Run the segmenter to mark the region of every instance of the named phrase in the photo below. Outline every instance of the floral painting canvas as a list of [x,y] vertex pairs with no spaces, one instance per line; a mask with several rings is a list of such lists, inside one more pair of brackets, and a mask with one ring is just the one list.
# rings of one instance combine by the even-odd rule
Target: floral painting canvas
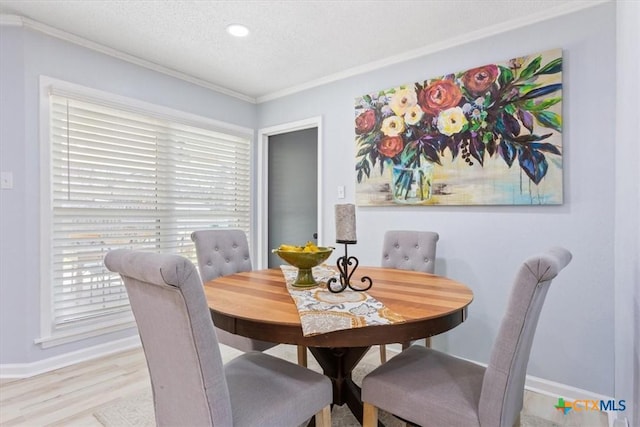
[[562,50],[556,49],[482,66],[368,94],[357,98],[355,102],[356,183],[356,203],[361,206],[414,205],[547,205],[562,204]]

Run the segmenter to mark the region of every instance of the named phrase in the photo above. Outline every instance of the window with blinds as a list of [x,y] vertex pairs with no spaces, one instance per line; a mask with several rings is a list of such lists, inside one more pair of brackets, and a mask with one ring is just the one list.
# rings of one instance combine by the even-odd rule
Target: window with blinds
[[210,228],[237,228],[249,232],[251,211],[250,200],[250,136],[226,133],[128,109],[124,106],[89,101],[53,92],[50,96],[50,200],[51,206],[50,243],[51,323],[52,333],[122,318],[131,318],[126,291],[119,275],[107,271],[102,260],[108,251],[119,248],[178,253],[196,262],[195,249],[190,237],[192,230]]

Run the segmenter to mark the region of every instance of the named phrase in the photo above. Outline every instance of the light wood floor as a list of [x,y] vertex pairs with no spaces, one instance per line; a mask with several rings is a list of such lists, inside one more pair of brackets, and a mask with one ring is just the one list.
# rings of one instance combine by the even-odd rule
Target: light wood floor
[[[30,427],[56,426],[73,427],[103,427],[93,415],[101,407],[108,405],[125,396],[138,395],[151,388],[144,355],[141,349],[135,349],[86,362],[77,364],[26,379],[0,380],[0,426],[5,427],[13,426]],[[525,392],[523,413],[528,413],[544,418],[561,426],[608,427],[606,415],[599,413],[572,414],[565,417],[553,408],[554,401],[552,397],[530,392]],[[295,360],[296,349],[292,346],[276,346],[272,354],[287,354],[287,359]],[[221,353],[225,362],[242,353],[229,347],[221,345]],[[378,347],[373,347],[364,358],[372,363],[378,362]],[[314,359],[309,357],[310,367],[318,368]]]
[[150,389],[149,377],[143,352],[139,348],[98,359],[70,366],[26,379],[12,380],[3,380],[0,384],[0,426],[92,426],[101,427],[100,423],[91,415],[97,408],[127,395]]

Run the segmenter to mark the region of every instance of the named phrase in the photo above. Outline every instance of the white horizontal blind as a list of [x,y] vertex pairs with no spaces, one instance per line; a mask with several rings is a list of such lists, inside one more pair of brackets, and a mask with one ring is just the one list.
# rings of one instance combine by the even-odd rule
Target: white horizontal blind
[[52,240],[52,320],[54,331],[109,320],[130,312],[126,292],[119,276],[106,270],[102,259],[109,250],[123,248],[178,253],[196,262],[194,246],[189,237],[192,230],[215,227],[236,228],[250,231],[250,139],[158,118],[154,116],[58,95],[50,95]]

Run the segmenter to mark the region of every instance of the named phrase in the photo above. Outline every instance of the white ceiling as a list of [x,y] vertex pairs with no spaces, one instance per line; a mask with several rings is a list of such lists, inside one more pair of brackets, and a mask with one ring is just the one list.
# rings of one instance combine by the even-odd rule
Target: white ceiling
[[[151,0],[24,0],[16,1],[0,0],[1,23],[15,22],[107,52],[122,52],[118,56],[251,101],[262,101],[324,82],[369,70],[484,36],[494,34],[611,0],[337,0],[260,1],[252,0],[219,1]],[[242,23],[250,28],[251,34],[245,38],[233,38],[224,31],[229,23]]]

